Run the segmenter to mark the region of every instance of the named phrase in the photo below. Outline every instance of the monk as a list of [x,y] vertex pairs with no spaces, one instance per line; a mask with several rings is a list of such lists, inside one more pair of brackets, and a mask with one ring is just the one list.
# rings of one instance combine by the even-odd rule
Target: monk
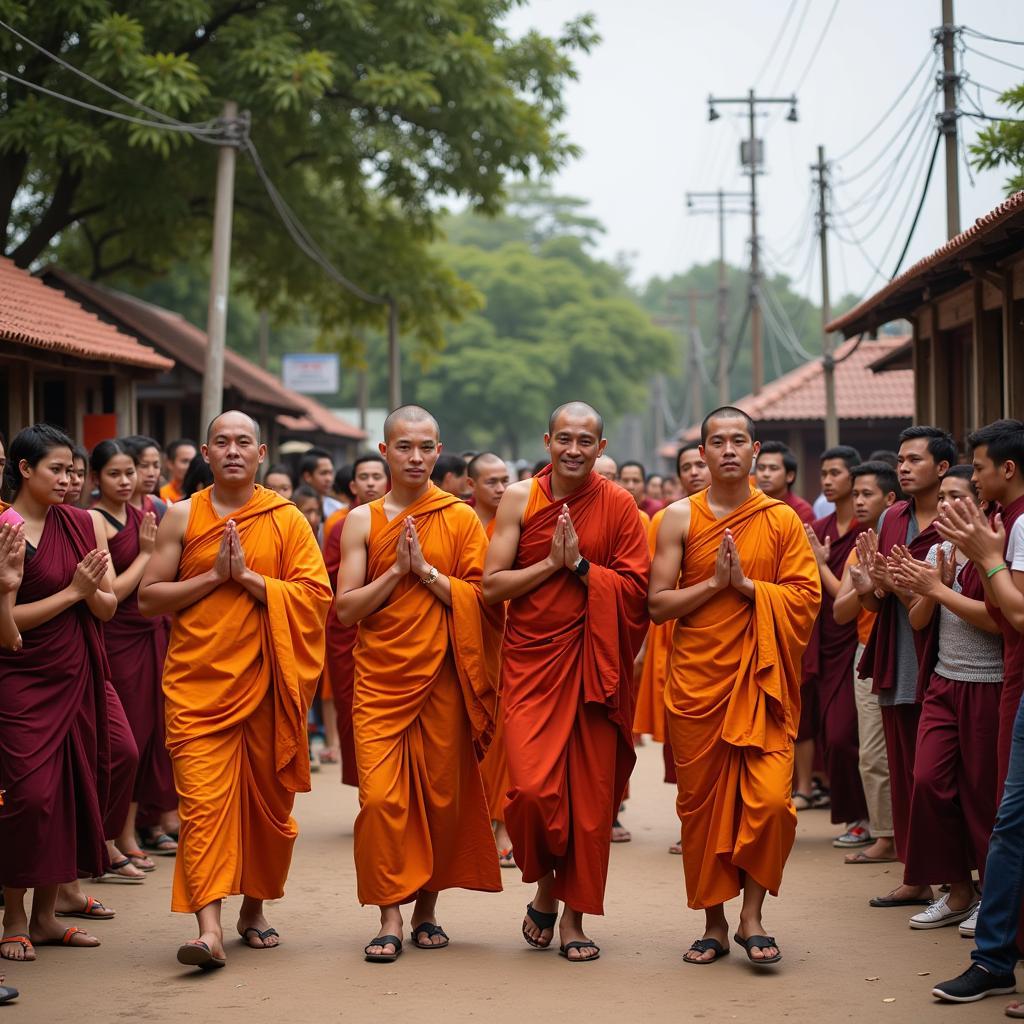
[[[670,738],[668,734],[665,696],[674,621],[652,623],[648,631],[646,655],[641,676],[634,727],[635,732],[651,734],[655,741],[663,743],[664,781],[675,787],[677,782]],[[710,475],[697,443],[681,446],[676,455],[677,478],[685,497],[690,497],[707,487],[710,482]],[[647,533],[652,558],[655,550],[657,534],[665,513],[664,508],[654,514]],[[682,855],[682,844],[678,840],[669,845],[668,852],[674,855]]]
[[812,505],[792,491],[799,467],[797,460],[787,445],[779,441],[769,440],[762,443],[755,464],[755,477],[757,485],[766,495],[784,502],[794,509],[803,523],[810,524],[815,518]]
[[438,457],[431,474],[431,479],[441,490],[463,499],[469,496],[469,488],[466,459],[458,455],[444,454]]
[[[618,466],[614,459],[607,455],[601,455],[596,461],[594,467],[594,472],[612,482],[616,481],[618,477]],[[535,467],[538,469],[543,467]]]
[[[861,463],[859,451],[849,445],[837,445],[823,452],[820,461],[821,491],[836,511],[804,527],[818,566],[822,587],[822,606],[818,621],[803,660],[803,695],[811,687],[816,688],[820,722],[820,735],[829,782],[832,823],[846,825],[846,830],[833,841],[837,849],[853,849],[872,845],[873,839],[867,827],[868,809],[859,770],[858,716],[854,690],[850,683],[858,644],[856,620],[840,625],[833,616],[833,607],[850,554],[854,551],[857,537],[865,528],[855,517],[852,470]],[[813,807],[811,776],[813,768],[815,737],[797,738],[794,802],[800,810]]]
[[[499,866],[510,869],[516,867],[509,836],[504,822],[504,807],[509,787],[508,767],[501,704],[499,699],[495,736],[480,767],[498,854]],[[496,514],[501,498],[510,484],[508,468],[504,461],[495,453],[483,452],[471,459],[467,468],[474,509],[490,541],[496,526]]]
[[501,885],[478,762],[494,734],[501,611],[485,609],[480,590],[487,536],[472,508],[431,482],[431,473],[441,452],[438,424],[431,414],[418,406],[402,406],[387,417],[380,451],[390,469],[392,488],[386,496],[351,510],[343,528],[336,610],[344,625],[360,624],[356,647],[353,722],[359,773],[360,810],[355,823],[354,849],[359,902],[379,906],[380,930],[363,951],[369,962],[394,962],[402,952],[403,924],[401,904],[414,901],[411,922],[412,943],[429,950],[448,946],[449,938],[435,917],[439,890],[456,887],[491,892],[501,891]]
[[[325,668],[326,684],[321,694],[329,694],[325,715],[331,707],[335,716],[340,756],[341,780],[344,785],[358,787],[358,772],[353,733],[352,716],[355,663],[353,654],[359,627],[345,627],[335,614],[328,615],[326,629],[327,659]],[[324,557],[332,587],[336,594],[341,558],[341,535],[344,522],[351,509],[381,498],[388,489],[387,464],[378,453],[361,455],[352,465],[352,475],[348,487],[349,505],[330,516],[324,524]]]
[[[583,915],[603,913],[612,826],[635,761],[632,730],[634,711],[633,664],[648,628],[644,596],[649,570],[647,540],[633,498],[593,470],[606,445],[601,415],[585,402],[570,402],[553,411],[544,440],[551,462],[535,478],[510,485],[501,502],[484,578],[484,594],[489,603],[509,602],[502,656],[502,694],[510,779],[506,824],[524,881],[538,884],[521,929],[528,944],[544,949],[551,944],[557,919],[561,954],[574,964],[598,959],[601,948],[584,932]],[[559,900],[565,905],[559,921]]]
[[170,504],[183,499],[183,483],[190,466],[197,453],[197,447],[195,442],[188,439],[180,438],[171,442],[166,449],[164,464],[168,482],[159,489],[159,496],[165,503]]
[[783,957],[775,938],[767,934],[761,917],[767,892],[777,896],[797,828],[791,796],[794,748],[800,709],[800,665],[821,601],[817,568],[798,516],[786,504],[750,487],[749,474],[758,449],[753,421],[740,409],[725,407],[711,412],[701,425],[702,453],[712,478],[709,488],[668,508],[659,530],[651,577],[649,607],[656,623],[676,619],[666,698],[678,783],[677,807],[682,826],[684,872],[689,907],[706,911],[706,931],[683,956],[686,963],[711,963],[728,953],[728,927],[723,904],[742,892],[743,900],[735,940],[757,967],[777,963]]
[[251,948],[276,947],[280,938],[263,915],[263,902],[282,897],[297,829],[291,814],[295,793],[310,790],[306,718],[324,660],[324,625],[332,594],[320,550],[307,521],[293,504],[254,483],[257,470],[267,454],[254,419],[234,410],[212,420],[202,452],[213,473],[213,485],[170,507],[159,528],[156,545],[138,589],[138,604],[143,615],[175,615],[163,676],[167,739],[179,801],[181,824],[171,903],[173,912],[196,914],[200,935],[178,948],[177,961],[205,969],[225,966],[220,901],[236,893],[244,895],[237,925],[238,933]]

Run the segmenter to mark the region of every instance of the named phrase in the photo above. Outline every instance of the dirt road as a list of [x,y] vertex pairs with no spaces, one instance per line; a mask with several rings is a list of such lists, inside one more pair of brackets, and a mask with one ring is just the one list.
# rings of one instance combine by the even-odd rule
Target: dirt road
[[[844,867],[830,840],[837,831],[823,812],[804,812],[781,899],[769,903],[766,925],[781,944],[786,961],[773,973],[752,969],[734,945],[731,957],[709,968],[684,966],[680,955],[701,932],[702,915],[685,908],[680,859],[666,853],[676,827],[672,789],[662,783],[660,746],[642,747],[624,822],[633,832],[633,842],[612,847],[606,919],[588,918],[590,933],[602,946],[602,958],[591,964],[570,965],[554,951],[532,951],[520,938],[521,913],[531,893],[514,871],[503,871],[506,891],[496,895],[456,892],[441,895],[438,918],[454,940],[446,951],[428,952],[409,947],[395,965],[364,964],[361,948],[376,931],[376,911],[356,905],[352,844],[355,792],[340,785],[333,769],[314,775],[314,791],[296,802],[301,829],[286,898],[267,912],[283,938],[276,951],[251,951],[230,940],[228,969],[205,975],[180,967],[173,958],[177,944],[194,935],[192,920],[168,911],[171,862],[165,859],[144,886],[91,886],[91,891],[119,911],[115,921],[94,926],[104,945],[96,950],[41,949],[35,964],[3,964],[9,982],[22,990],[20,1002],[0,1008],[2,1021],[162,1024],[188,1019],[227,1024],[348,1021],[441,1024],[450,1021],[514,1022],[580,1021],[584,1024],[707,1021],[772,1022],[1002,1022],[1003,997],[964,1007],[934,1005],[929,986],[964,970],[971,946],[954,928],[912,933],[904,910],[871,910],[866,899],[895,885],[898,873],[879,867]],[[225,907],[225,925],[233,928],[237,899]]]

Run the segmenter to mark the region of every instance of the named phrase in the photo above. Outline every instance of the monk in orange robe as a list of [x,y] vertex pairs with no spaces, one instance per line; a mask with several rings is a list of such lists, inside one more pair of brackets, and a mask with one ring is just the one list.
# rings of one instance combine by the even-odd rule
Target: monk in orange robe
[[267,454],[254,421],[242,412],[224,412],[211,423],[202,451],[213,472],[214,485],[170,507],[159,528],[156,548],[138,590],[139,609],[146,615],[174,614],[163,678],[167,745],[172,760],[181,824],[172,895],[172,911],[197,914],[200,937],[178,948],[178,961],[206,969],[225,965],[220,901],[236,893],[244,896],[236,930],[251,948],[276,947],[280,938],[263,916],[263,902],[282,897],[297,829],[291,814],[295,793],[311,789],[306,720],[324,660],[324,627],[332,592],[317,541],[306,519],[294,504],[255,483],[256,471]]
[[[324,708],[324,715],[334,713],[340,752],[341,782],[346,785],[359,786],[352,722],[353,690],[355,668],[354,651],[358,630],[357,626],[344,626],[335,614],[328,615],[326,630],[327,658],[321,693],[322,699],[331,706]],[[341,539],[342,527],[350,509],[381,497],[387,492],[388,480],[386,463],[378,453],[371,453],[358,457],[353,464],[349,491],[353,503],[332,514],[324,524],[324,556],[332,587],[336,591],[341,559]]]
[[182,486],[187,472],[192,461],[197,453],[197,447],[193,441],[186,439],[177,439],[168,445],[165,457],[165,466],[168,471],[168,482],[159,489],[159,497],[169,505],[181,500],[183,496]]
[[[652,623],[649,629],[634,722],[634,731],[641,734],[650,734],[655,741],[663,743],[664,781],[674,786],[677,782],[671,740],[668,733],[665,695],[674,620],[660,623]],[[710,475],[697,443],[686,443],[678,451],[676,457],[677,475],[684,497],[689,497],[706,488],[710,482]],[[651,520],[647,536],[652,557],[655,551],[657,534],[666,509],[657,510]],[[682,855],[682,844],[678,840],[669,846],[668,853]]]
[[402,904],[415,901],[411,919],[412,943],[425,949],[447,946],[450,940],[436,920],[438,891],[456,887],[496,893],[502,887],[478,763],[494,733],[502,611],[486,609],[479,592],[487,540],[478,518],[466,503],[431,483],[431,472],[441,451],[437,421],[420,406],[404,406],[388,415],[380,450],[390,468],[392,488],[386,496],[351,510],[344,524],[336,609],[344,625],[360,624],[356,646],[353,721],[359,776],[360,810],[355,823],[354,850],[359,901],[380,907],[380,930],[363,951],[368,962],[393,962],[402,952]]
[[711,475],[711,487],[668,508],[659,530],[650,586],[650,612],[656,622],[676,620],[666,697],[678,783],[677,808],[682,825],[683,859],[689,907],[706,910],[706,932],[683,957],[687,963],[709,963],[728,952],[728,929],[723,903],[743,892],[743,902],[735,938],[756,966],[778,963],[782,956],[775,939],[765,933],[761,915],[766,894],[778,895],[785,863],[795,838],[797,816],[791,798],[794,746],[800,715],[800,665],[821,602],[820,577],[801,522],[791,507],[750,487],[749,473],[758,449],[752,420],[740,410],[728,406],[710,413],[702,425],[702,450]]
[[[511,869],[516,867],[511,842],[504,822],[504,807],[510,787],[501,703],[499,698],[495,735],[480,766],[481,773],[497,849],[500,867]],[[494,533],[498,505],[510,482],[508,466],[498,455],[484,451],[469,461],[467,471],[474,509],[490,541]]]
[[648,627],[644,597],[650,564],[647,542],[633,499],[621,488],[592,471],[606,444],[601,416],[588,404],[573,402],[554,410],[545,439],[552,461],[533,479],[512,484],[501,501],[484,577],[484,595],[491,602],[509,601],[502,657],[502,696],[511,787],[506,808],[506,824],[524,881],[538,883],[523,924],[523,935],[530,944],[544,949],[552,943],[560,900],[565,904],[559,923],[560,950],[572,963],[597,959],[600,947],[584,933],[583,914],[603,914],[612,826],[635,760],[632,733],[634,710],[633,664]]

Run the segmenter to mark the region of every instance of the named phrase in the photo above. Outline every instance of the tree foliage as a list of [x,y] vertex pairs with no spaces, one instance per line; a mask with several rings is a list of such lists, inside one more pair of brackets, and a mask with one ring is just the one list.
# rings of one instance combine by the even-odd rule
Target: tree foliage
[[1005,185],[1008,195],[1024,188],[1024,121],[1020,120],[1024,112],[1024,83],[1000,95],[999,101],[1015,112],[1015,119],[994,122],[984,127],[978,134],[977,140],[971,147],[975,166],[979,169],[1006,167],[1010,173]]
[[[0,17],[41,45],[137,101],[189,123],[216,118],[229,97],[251,113],[251,137],[285,199],[341,272],[371,293],[393,295],[400,304],[403,332],[413,331],[427,348],[441,343],[442,324],[476,305],[479,297],[444,264],[433,244],[444,203],[459,201],[472,209],[496,212],[509,177],[555,172],[576,151],[557,127],[564,114],[563,89],[575,77],[574,58],[597,42],[590,17],[577,18],[556,39],[532,32],[513,40],[502,27],[506,14],[523,0],[162,0],[0,0]],[[65,264],[94,278],[143,281],[209,251],[216,150],[188,136],[111,119],[0,79],[0,215],[5,253],[25,267],[56,253]],[[384,311],[350,296],[292,245],[243,151],[238,159],[233,246],[235,281],[260,305],[284,321],[298,306],[308,310],[336,342],[345,341],[353,324],[382,323]],[[140,111],[112,97],[0,30],[2,67],[59,93],[136,116]]]

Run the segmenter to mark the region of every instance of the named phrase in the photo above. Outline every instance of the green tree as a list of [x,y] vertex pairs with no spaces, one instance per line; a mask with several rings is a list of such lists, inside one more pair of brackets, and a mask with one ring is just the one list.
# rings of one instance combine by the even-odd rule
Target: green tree
[[[160,112],[191,123],[217,118],[226,97],[252,113],[251,137],[285,199],[341,272],[371,293],[393,295],[401,306],[403,332],[413,331],[427,348],[441,343],[442,325],[479,302],[472,288],[458,279],[433,246],[438,218],[449,201],[491,213],[500,208],[506,178],[554,172],[577,151],[559,131],[565,84],[575,77],[574,57],[597,43],[591,17],[580,16],[554,38],[533,32],[513,40],[503,28],[505,15],[524,0],[277,0],[273,4],[244,0],[0,0],[0,18],[94,77]],[[24,267],[55,254],[67,265],[92,277],[141,282],[208,252],[216,151],[190,136],[107,118],[0,78],[0,215],[4,252]],[[243,149],[238,165],[232,261],[238,286],[283,321],[298,307],[309,311],[333,344],[345,344],[354,325],[383,323],[384,310],[352,297],[291,244]],[[138,109],[111,97],[0,29],[0,54],[6,69],[57,92],[136,116]]]
[[1024,122],[1020,119],[1024,111],[1024,83],[1002,93],[998,98],[1001,103],[1011,108],[1015,116],[1009,120],[993,122],[980,130],[976,141],[971,147],[974,165],[979,169],[1006,167],[1010,173],[1005,184],[1007,195],[1024,188]]

